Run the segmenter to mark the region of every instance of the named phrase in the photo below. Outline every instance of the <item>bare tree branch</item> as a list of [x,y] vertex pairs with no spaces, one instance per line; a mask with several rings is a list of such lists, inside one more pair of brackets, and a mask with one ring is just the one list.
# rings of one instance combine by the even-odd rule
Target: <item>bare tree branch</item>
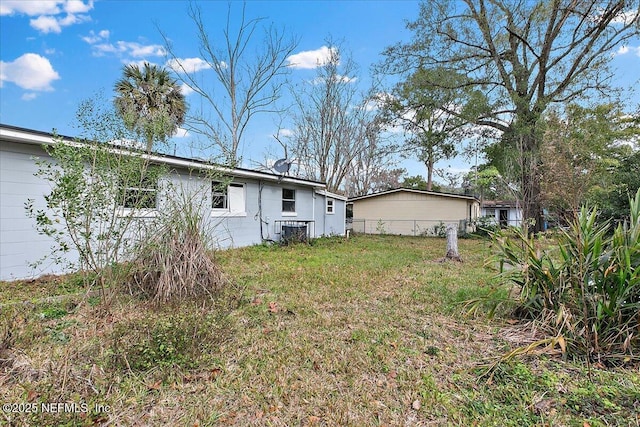
[[[201,58],[215,75],[214,79],[206,80],[207,70],[189,70],[173,47],[168,36],[161,31],[171,63],[179,78],[184,84],[202,98],[199,108],[193,108],[186,122],[186,128],[212,141],[212,146],[222,154],[227,165],[238,164],[242,151],[243,135],[255,114],[278,111],[275,104],[281,94],[284,83],[283,77],[289,72],[286,61],[296,48],[297,40],[285,37],[283,33],[272,26],[264,27],[264,18],[247,19],[245,3],[239,19],[234,19],[231,3],[228,10],[226,25],[222,31],[224,42],[217,45],[211,38],[201,10],[197,5],[190,4],[189,14],[195,26]],[[257,38],[261,29],[265,38],[260,42]],[[261,43],[255,51],[249,49],[257,43]]]

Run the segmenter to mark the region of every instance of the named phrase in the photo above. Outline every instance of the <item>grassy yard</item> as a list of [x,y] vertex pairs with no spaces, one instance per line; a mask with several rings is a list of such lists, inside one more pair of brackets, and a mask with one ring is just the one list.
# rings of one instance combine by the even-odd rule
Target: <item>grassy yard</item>
[[[607,370],[563,360],[551,351],[503,363],[489,373],[486,367],[507,351],[540,338],[532,326],[513,324],[505,313],[490,321],[481,313],[474,317],[465,316],[464,301],[488,294],[495,285],[492,272],[482,267],[491,250],[489,241],[461,240],[459,245],[464,264],[435,262],[446,252],[444,239],[383,236],[357,236],[350,239],[321,239],[311,244],[280,248],[261,246],[221,252],[215,255],[234,285],[230,300],[212,308],[187,303],[179,307],[154,308],[130,296],[119,296],[107,307],[97,299],[74,296],[62,301],[15,303],[33,295],[42,296],[78,292],[78,279],[0,285],[0,374],[0,403],[14,403],[0,412],[0,425],[31,426],[119,425],[207,426],[212,425],[257,426],[396,426],[465,425],[638,426],[640,422],[640,375],[637,366]],[[47,405],[53,402],[67,403],[67,407]]]

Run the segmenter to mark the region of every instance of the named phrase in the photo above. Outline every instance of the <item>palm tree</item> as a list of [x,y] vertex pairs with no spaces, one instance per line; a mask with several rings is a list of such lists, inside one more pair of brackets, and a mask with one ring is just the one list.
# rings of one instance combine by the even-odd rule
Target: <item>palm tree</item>
[[151,151],[154,142],[164,140],[175,133],[177,129],[184,121],[187,106],[185,99],[176,80],[172,78],[167,70],[145,62],[142,69],[136,64],[126,65],[123,69],[123,77],[115,85],[115,90],[118,95],[115,100],[116,109],[123,119],[126,127],[134,131],[145,138],[147,151]]

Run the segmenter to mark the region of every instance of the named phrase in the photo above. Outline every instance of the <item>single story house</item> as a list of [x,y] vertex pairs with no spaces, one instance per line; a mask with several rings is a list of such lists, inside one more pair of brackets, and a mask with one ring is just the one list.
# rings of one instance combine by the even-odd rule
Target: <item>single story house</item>
[[424,235],[443,235],[447,225],[454,224],[462,231],[472,231],[474,222],[479,216],[479,201],[473,196],[403,188],[399,188],[358,197],[351,198],[347,201],[352,207],[353,214],[352,227],[353,231],[371,234]]
[[[163,186],[141,190],[157,192],[143,217],[153,217],[171,197],[177,197],[172,191],[193,191],[203,189],[207,220],[212,240],[217,248],[243,247],[269,241],[276,241],[302,233],[304,238],[345,234],[346,198],[327,191],[324,183],[271,173],[240,168],[225,168],[202,161],[175,156],[152,154],[147,156],[151,163],[164,165],[168,173],[162,179],[173,184],[171,187]],[[57,143],[52,134],[0,124],[0,280],[13,280],[66,272],[59,264],[45,263],[34,269],[32,264],[51,252],[53,240],[37,232],[34,219],[28,216],[25,207],[28,200],[33,200],[35,209],[47,209],[44,197],[51,192],[49,182],[35,173],[39,170],[36,160],[53,160],[42,147]],[[204,174],[197,171],[218,170],[229,184],[223,189]],[[69,253],[71,263],[78,254]],[[62,137],[66,141],[73,143],[72,138]],[[174,188],[163,192],[162,188]]]
[[514,226],[518,227],[522,224],[523,212],[521,206],[515,201],[493,200],[495,201],[488,200],[490,201],[483,201],[481,208],[481,216],[492,220],[501,227]]

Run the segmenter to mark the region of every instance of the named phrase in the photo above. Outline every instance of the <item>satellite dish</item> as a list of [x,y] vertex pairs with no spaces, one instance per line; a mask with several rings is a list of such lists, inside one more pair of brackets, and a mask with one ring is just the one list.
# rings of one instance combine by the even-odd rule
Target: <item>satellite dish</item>
[[273,166],[273,169],[279,173],[283,174],[288,173],[292,162],[285,158],[276,161]]

